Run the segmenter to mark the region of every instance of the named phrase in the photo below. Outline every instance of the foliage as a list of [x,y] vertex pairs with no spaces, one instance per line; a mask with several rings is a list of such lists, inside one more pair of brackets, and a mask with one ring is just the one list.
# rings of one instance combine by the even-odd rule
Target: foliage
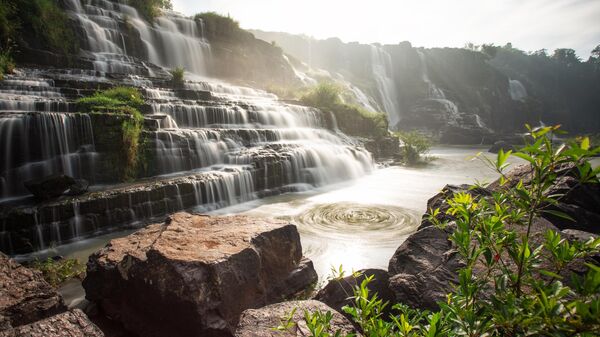
[[78,107],[80,112],[95,112],[122,113],[132,115],[138,115],[139,113],[138,109],[143,105],[144,101],[140,92],[136,88],[128,87],[116,87],[114,88],[97,92],[92,96],[81,98],[77,100]]
[[2,80],[3,79],[5,74],[9,74],[13,72],[15,68],[15,64],[13,59],[9,52],[10,51],[0,51],[0,80]]
[[184,75],[185,71],[183,67],[177,67],[171,70],[170,71],[170,72],[172,76],[171,82],[173,87],[179,88],[184,86]]
[[229,16],[224,16],[214,12],[197,13],[194,17],[195,20],[203,29],[204,36],[210,40],[217,38],[225,39],[230,38],[239,38],[248,34],[239,27],[239,23]]
[[144,100],[141,94],[136,88],[128,87],[117,87],[97,92],[92,96],[82,98],[76,101],[80,112],[109,113],[128,115],[121,124],[122,147],[121,145],[118,162],[122,164],[123,169],[120,173],[121,179],[126,181],[134,179],[141,166],[148,164],[145,159],[147,154],[143,147],[144,143],[141,138],[143,123],[143,117],[139,110],[143,104]]
[[381,137],[389,135],[386,114],[379,112],[371,112],[361,107],[343,103],[340,97],[343,92],[342,88],[333,82],[327,81],[323,81],[308,90],[300,99],[304,104],[318,108],[324,111],[333,113],[338,123],[339,128],[345,133],[356,136]]
[[399,137],[403,144],[401,150],[403,161],[408,165],[415,165],[423,162],[424,157],[423,156],[428,153],[432,145],[432,142],[430,138],[416,131],[400,131],[393,133],[398,137]]
[[161,15],[161,10],[166,9],[173,10],[172,0],[128,0],[128,4],[133,7],[145,18],[149,21],[154,21],[155,18]]
[[82,278],[85,272],[85,265],[81,264],[77,259],[63,259],[55,260],[50,257],[41,261],[36,259],[31,266],[33,268],[41,271],[45,280],[51,285],[55,287],[72,278]]
[[[430,220],[442,229],[452,225],[451,241],[462,258],[465,267],[458,272],[458,283],[446,302],[440,302],[438,312],[413,309],[401,304],[393,305],[393,315],[384,317],[384,309],[389,305],[368,290],[372,277],[368,277],[355,288],[352,305],[343,308],[360,328],[363,335],[371,337],[400,336],[596,336],[600,328],[600,267],[596,261],[586,258],[600,253],[600,238],[584,241],[567,241],[556,231],[548,230],[543,237],[534,239],[532,227],[545,212],[568,219],[567,215],[551,209],[565,194],[548,195],[548,191],[566,175],[575,175],[579,183],[599,183],[600,168],[592,168],[589,159],[600,152],[600,148],[591,149],[588,137],[567,145],[555,145],[552,141],[553,134],[558,133],[558,127],[542,127],[528,130],[532,140],[516,153],[500,151],[495,161],[480,157],[500,174],[499,187],[489,197],[475,197],[468,193],[457,193],[447,201],[450,208],[444,212],[455,220],[451,223],[439,221],[440,209],[431,210]],[[507,159],[511,154],[528,162],[530,170],[527,180],[513,181],[506,176]],[[585,264],[586,270],[580,274],[568,270],[569,264],[575,261],[593,261]],[[327,320],[317,320],[317,325],[326,326]]]

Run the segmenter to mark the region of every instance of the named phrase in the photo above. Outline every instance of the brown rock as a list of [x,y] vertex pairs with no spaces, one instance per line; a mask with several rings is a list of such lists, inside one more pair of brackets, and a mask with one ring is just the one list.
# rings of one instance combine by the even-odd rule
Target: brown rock
[[111,241],[106,247],[90,257],[86,278],[83,283],[88,299],[97,303],[108,316],[123,323],[128,330],[144,336],[230,336],[243,310],[250,308],[255,308],[287,298],[303,290],[316,280],[317,276],[311,264],[302,258],[302,251],[298,232],[296,227],[285,222],[239,216],[229,217],[214,217],[177,213],[172,216],[163,224],[152,225],[126,237]]
[[4,331],[0,331],[0,337],[103,337],[104,335],[87,317],[79,308],[72,311],[62,313],[43,320]]
[[41,272],[24,267],[4,254],[0,253],[0,326],[8,327],[9,325],[15,327],[33,322],[56,314],[66,310],[62,299],[55,289],[44,280]]
[[[304,316],[305,311],[312,313],[319,311],[323,313],[331,312],[334,316],[330,322],[330,334],[339,330],[344,336],[355,331],[351,322],[339,313],[325,304],[315,300],[307,300],[305,301],[291,301],[274,304],[258,309],[250,309],[243,312],[240,321],[235,333],[235,337],[282,337],[311,336],[310,331],[308,330]],[[294,315],[290,322],[294,323],[287,330],[281,331],[276,331],[273,329],[286,322],[286,317],[290,315],[294,310]]]

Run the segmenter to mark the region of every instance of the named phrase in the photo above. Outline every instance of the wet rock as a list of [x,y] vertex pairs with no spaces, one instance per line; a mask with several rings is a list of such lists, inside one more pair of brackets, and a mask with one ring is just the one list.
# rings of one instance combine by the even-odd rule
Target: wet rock
[[317,277],[311,263],[302,260],[302,250],[297,228],[285,222],[238,216],[230,217],[214,217],[177,213],[168,218],[165,223],[152,225],[129,236],[111,241],[106,247],[90,257],[86,278],[83,283],[88,299],[97,303],[105,314],[121,322],[129,330],[142,336],[226,336],[231,335],[243,310],[258,307],[290,297],[303,290],[316,281]]
[[[319,311],[323,313],[331,312],[333,317],[330,323],[332,336],[335,331],[340,331],[342,336],[355,331],[351,322],[332,308],[321,302],[313,300],[305,301],[291,301],[274,304],[258,309],[250,309],[243,312],[240,321],[235,333],[235,337],[242,337],[301,336],[310,336],[311,334],[304,319],[304,315],[305,311],[312,313]],[[274,331],[273,328],[277,327],[293,312],[295,312],[290,322],[294,323],[289,329],[282,331]]]
[[176,96],[182,99],[189,100],[211,100],[213,97],[210,91],[195,90],[183,89],[176,89],[175,92]]
[[66,310],[62,299],[55,289],[46,282],[43,278],[41,272],[24,267],[12,259],[1,253],[0,254],[0,326],[8,327],[9,325],[15,327],[33,322],[56,314]]
[[44,200],[55,198],[60,196],[72,186],[77,183],[74,178],[61,174],[57,174],[38,179],[26,181],[24,184],[25,186],[36,198]]
[[409,237],[396,251],[389,262],[388,271],[390,276],[389,287],[393,292],[397,301],[413,307],[428,309],[436,309],[438,301],[444,300],[447,294],[452,291],[453,284],[458,282],[457,271],[464,266],[448,238],[449,233],[433,226],[429,226],[421,229]]
[[493,153],[497,153],[501,150],[503,150],[505,152],[510,150],[514,150],[515,148],[514,146],[505,141],[497,141],[492,145],[488,151],[488,152]]
[[[368,288],[371,294],[377,293],[378,297],[384,301],[388,301],[394,304],[395,295],[388,286],[389,276],[387,271],[379,269],[366,269],[358,272],[359,274],[356,278],[352,275],[341,279],[336,279],[332,280],[315,295],[314,299],[322,302],[326,304],[349,318],[351,318],[341,310],[344,305],[351,305],[353,301],[354,288],[362,282],[367,276],[373,276],[373,280],[369,283]],[[387,309],[392,309],[389,304]]]
[[87,317],[80,309],[74,309],[73,311],[65,312],[36,322],[0,332],[0,337],[21,337],[25,336],[30,337],[103,337],[104,335]]
[[69,188],[65,193],[66,195],[73,196],[81,195],[87,192],[89,187],[89,183],[87,180],[83,179],[75,179],[75,183],[70,186]]

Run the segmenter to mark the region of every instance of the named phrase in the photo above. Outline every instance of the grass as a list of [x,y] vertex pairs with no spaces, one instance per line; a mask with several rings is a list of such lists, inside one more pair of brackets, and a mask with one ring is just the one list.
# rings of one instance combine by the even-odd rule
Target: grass
[[137,89],[130,87],[124,87],[122,86],[98,92],[91,96],[82,98],[77,101],[79,111],[87,113],[92,112],[119,113],[134,115],[139,114],[139,110],[144,102],[142,95]]
[[177,67],[171,70],[170,71],[170,72],[172,76],[171,83],[172,81],[172,86],[176,88],[180,88],[184,86],[184,79],[185,69],[182,67]]
[[85,266],[75,259],[63,259],[55,260],[49,257],[45,260],[34,260],[31,266],[34,269],[41,271],[44,278],[50,285],[56,287],[68,280],[75,278],[83,278],[85,271]]

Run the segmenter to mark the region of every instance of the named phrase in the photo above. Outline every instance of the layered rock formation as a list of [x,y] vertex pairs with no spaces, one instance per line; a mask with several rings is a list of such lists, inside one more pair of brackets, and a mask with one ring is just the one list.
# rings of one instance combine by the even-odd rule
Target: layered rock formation
[[258,307],[288,298],[302,291],[316,281],[317,276],[309,260],[303,259],[299,236],[295,226],[280,221],[240,217],[219,217],[197,216],[186,213],[177,213],[168,218],[165,223],[152,225],[127,237],[111,241],[105,248],[91,256],[83,285],[88,299],[97,303],[105,314],[121,322],[127,329],[144,336],[227,336],[232,334],[243,310]]
[[2,331],[0,333],[0,337],[66,337],[104,337],[104,333],[93,324],[82,311],[78,309],[62,313],[36,322]]

